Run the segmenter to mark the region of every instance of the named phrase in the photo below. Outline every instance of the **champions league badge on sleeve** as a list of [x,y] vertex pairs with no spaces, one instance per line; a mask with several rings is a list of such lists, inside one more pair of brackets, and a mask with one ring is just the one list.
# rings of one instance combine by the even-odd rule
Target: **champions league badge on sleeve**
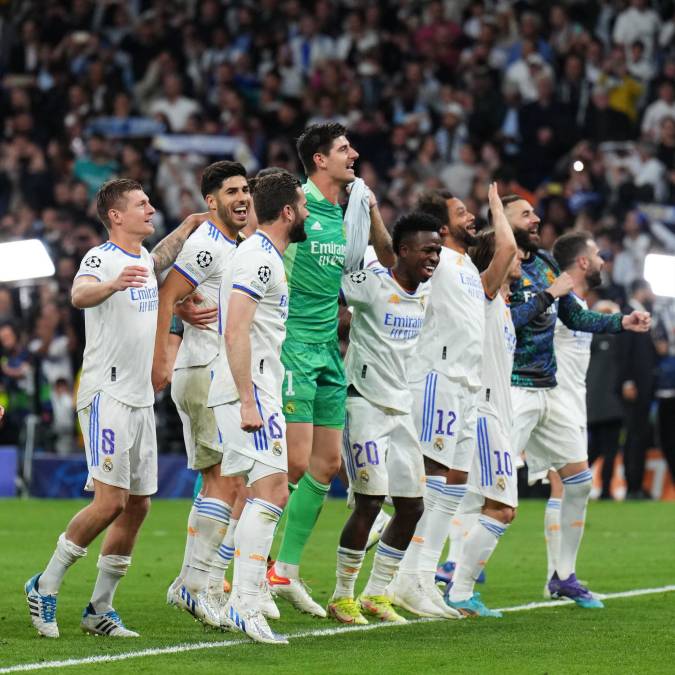
[[213,260],[213,256],[209,251],[203,250],[198,253],[196,257],[197,264],[202,268],[206,268],[211,264]]
[[99,268],[102,262],[100,258],[94,255],[87,258],[84,262],[84,265],[90,268],[95,269]]

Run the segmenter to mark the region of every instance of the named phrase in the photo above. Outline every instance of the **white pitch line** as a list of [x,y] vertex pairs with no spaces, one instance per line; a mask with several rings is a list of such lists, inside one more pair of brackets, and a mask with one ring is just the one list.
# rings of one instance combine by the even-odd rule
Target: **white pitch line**
[[[245,639],[181,644],[168,647],[150,648],[133,652],[127,652],[114,655],[103,655],[54,661],[21,664],[0,668],[0,675],[12,673],[103,663],[108,663],[149,656],[165,655],[217,648],[229,648],[244,645],[252,645],[252,641]],[[390,628],[403,628],[407,625],[413,624],[446,621],[446,619],[429,618],[409,620],[406,624],[384,623],[370,624],[363,626],[349,626],[308,630],[287,635],[289,640],[311,637],[334,636],[354,632],[360,632]],[[667,585],[659,588],[636,589],[597,596],[603,599],[614,599],[641,596],[675,591],[675,585]],[[536,602],[501,609],[502,612],[521,612],[572,604],[572,600],[557,600],[555,601]]]

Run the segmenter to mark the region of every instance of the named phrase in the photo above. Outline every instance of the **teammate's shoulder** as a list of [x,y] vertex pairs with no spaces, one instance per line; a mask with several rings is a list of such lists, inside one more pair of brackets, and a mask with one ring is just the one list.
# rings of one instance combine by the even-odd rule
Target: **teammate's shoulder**
[[550,267],[557,273],[559,272],[559,268],[557,263],[555,259],[552,254],[548,251],[544,249],[538,249],[535,254],[535,258],[536,258],[542,261]]

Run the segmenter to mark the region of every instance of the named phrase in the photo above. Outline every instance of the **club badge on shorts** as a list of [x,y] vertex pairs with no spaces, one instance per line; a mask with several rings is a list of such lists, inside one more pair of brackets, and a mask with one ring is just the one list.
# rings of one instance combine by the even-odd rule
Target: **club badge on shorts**
[[496,483],[496,487],[503,492],[506,488],[506,482],[505,477],[501,476],[497,479]]
[[442,451],[444,448],[444,439],[441,437],[436,437],[433,445],[434,449],[438,451]]
[[359,471],[359,479],[367,484],[369,480],[369,475],[367,470],[363,469]]
[[103,462],[102,467],[103,471],[108,473],[112,471],[113,469],[113,463],[111,458],[110,457],[106,457]]
[[276,457],[281,456],[282,452],[282,447],[280,442],[279,441],[275,441],[272,447],[272,451],[273,455],[278,456]]

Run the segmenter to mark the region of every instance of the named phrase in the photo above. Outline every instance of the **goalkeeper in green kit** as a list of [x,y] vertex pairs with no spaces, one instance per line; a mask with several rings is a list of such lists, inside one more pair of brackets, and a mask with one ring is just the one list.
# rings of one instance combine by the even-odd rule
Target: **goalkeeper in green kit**
[[[305,224],[307,241],[290,245],[284,256],[289,292],[289,310],[282,359],[286,372],[282,391],[287,429],[289,486],[292,493],[287,509],[287,522],[278,558],[268,571],[267,578],[271,590],[300,610],[321,617],[326,617],[325,609],[313,600],[300,580],[299,568],[302,552],[317,521],[332,480],[340,468],[342,433],[345,419],[346,383],[337,334],[338,316],[338,296],[343,273],[357,268],[369,239],[382,266],[391,267],[395,261],[390,237],[382,221],[375,198],[360,179],[355,179],[354,164],[359,155],[346,138],[346,128],[336,122],[309,126],[297,140],[297,150],[308,178],[304,186],[309,214]],[[345,215],[338,201],[341,191],[351,184],[350,202]]]

